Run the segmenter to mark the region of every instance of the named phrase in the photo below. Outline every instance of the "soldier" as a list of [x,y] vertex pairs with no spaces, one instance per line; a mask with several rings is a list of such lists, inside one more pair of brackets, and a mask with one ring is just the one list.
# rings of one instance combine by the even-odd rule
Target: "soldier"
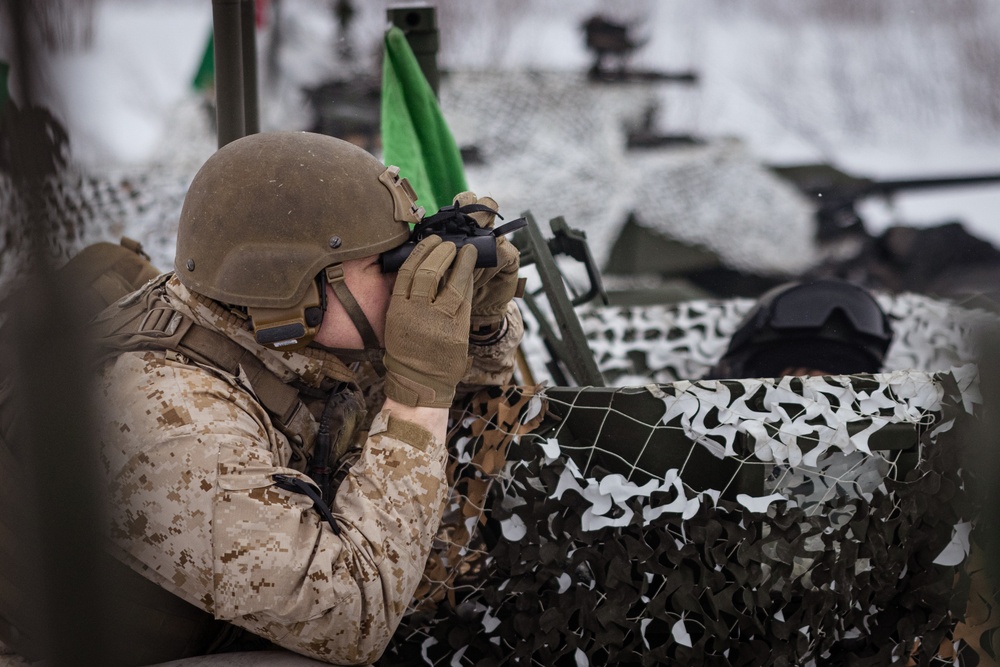
[[739,324],[724,355],[705,377],[710,379],[761,377],[777,377],[789,375],[834,375],[879,372],[893,335],[888,318],[872,295],[859,286],[841,280],[816,280],[782,284],[766,292]]
[[[175,268],[104,312],[96,325],[116,354],[104,364],[101,383],[108,410],[100,435],[111,488],[114,555],[156,585],[135,609],[136,641],[161,647],[146,662],[179,658],[234,645],[235,629],[327,663],[365,664],[380,657],[419,583],[447,492],[445,436],[448,411],[458,390],[510,381],[523,326],[516,305],[518,253],[509,241],[498,239],[498,266],[475,270],[476,250],[429,237],[417,245],[397,274],[382,272],[379,255],[404,243],[423,214],[407,181],[360,148],[325,135],[281,132],[248,136],[219,149],[197,173],[186,197],[179,224]],[[497,203],[463,192],[457,200],[481,225],[491,226]]]

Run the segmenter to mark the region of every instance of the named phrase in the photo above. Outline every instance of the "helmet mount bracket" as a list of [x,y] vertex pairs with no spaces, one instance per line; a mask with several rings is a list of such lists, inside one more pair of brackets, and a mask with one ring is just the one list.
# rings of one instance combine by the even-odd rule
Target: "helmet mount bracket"
[[393,199],[395,220],[412,224],[418,224],[422,219],[425,212],[423,208],[416,205],[417,195],[408,180],[399,176],[400,171],[399,167],[391,165],[379,176],[379,181],[385,185]]
[[247,313],[250,317],[256,341],[263,346],[280,351],[296,350],[308,345],[316,334],[322,321],[325,309],[325,291],[317,281],[312,281],[300,301],[289,308],[273,308],[247,307]]

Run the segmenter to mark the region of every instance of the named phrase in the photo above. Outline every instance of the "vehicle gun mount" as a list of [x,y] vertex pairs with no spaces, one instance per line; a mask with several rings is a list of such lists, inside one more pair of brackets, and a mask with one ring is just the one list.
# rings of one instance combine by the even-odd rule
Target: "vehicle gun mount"
[[855,209],[855,205],[862,200],[873,197],[890,198],[899,192],[996,184],[1000,183],[1000,172],[926,177],[899,178],[882,180],[852,175],[826,164],[771,166],[773,172],[791,182],[804,194],[811,198],[816,205],[817,237],[820,241],[830,240],[844,233],[857,232],[864,229],[863,221]]
[[[567,373],[581,386],[604,386],[604,380],[597,366],[574,308],[598,298],[606,306],[609,302],[597,266],[592,256],[584,233],[570,228],[561,216],[549,221],[554,237],[546,241],[530,211],[521,215],[527,222],[527,228],[515,234],[512,240],[521,252],[521,267],[535,265],[542,287],[533,293],[525,293],[524,301],[539,327],[541,337],[551,358],[547,365],[549,371],[559,384],[569,384]],[[567,256],[583,264],[588,277],[589,287],[586,292],[571,298],[555,260],[556,255]],[[543,307],[542,292],[546,298],[547,308]]]
[[594,61],[588,72],[590,80],[615,83],[641,81],[669,81],[690,84],[698,83],[698,76],[694,71],[668,72],[649,70],[636,70],[628,67],[629,57],[647,43],[648,38],[637,38],[634,33],[635,25],[614,21],[597,13],[580,24],[585,36],[586,48],[594,54]]

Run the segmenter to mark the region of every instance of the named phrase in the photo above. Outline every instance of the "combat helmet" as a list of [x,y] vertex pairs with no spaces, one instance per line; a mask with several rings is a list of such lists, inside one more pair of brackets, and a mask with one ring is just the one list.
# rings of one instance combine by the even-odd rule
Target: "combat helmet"
[[396,167],[387,167],[361,148],[330,136],[304,132],[275,132],[250,135],[229,143],[211,156],[196,174],[184,201],[179,222],[175,269],[178,278],[190,290],[245,312],[249,316],[257,342],[274,349],[289,350],[306,346],[315,335],[326,307],[324,282],[329,282],[369,349],[379,347],[372,327],[344,282],[341,262],[382,253],[404,243],[410,236],[410,223],[420,222],[424,211],[415,205],[416,195]]
[[879,371],[893,335],[889,319],[871,294],[863,288],[845,281],[827,280],[784,283],[765,293],[743,319],[731,339],[727,351],[707,377],[714,378],[777,377],[787,368],[808,368],[832,374],[874,373]]

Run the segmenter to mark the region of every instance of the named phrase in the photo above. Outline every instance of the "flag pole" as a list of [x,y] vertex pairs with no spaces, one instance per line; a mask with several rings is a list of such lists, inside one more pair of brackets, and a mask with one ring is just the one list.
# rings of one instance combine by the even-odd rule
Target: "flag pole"
[[395,4],[387,9],[389,22],[402,30],[418,62],[419,66],[436,97],[438,96],[440,77],[437,61],[440,40],[437,25],[436,7],[429,5],[425,2],[412,2],[403,4]]

